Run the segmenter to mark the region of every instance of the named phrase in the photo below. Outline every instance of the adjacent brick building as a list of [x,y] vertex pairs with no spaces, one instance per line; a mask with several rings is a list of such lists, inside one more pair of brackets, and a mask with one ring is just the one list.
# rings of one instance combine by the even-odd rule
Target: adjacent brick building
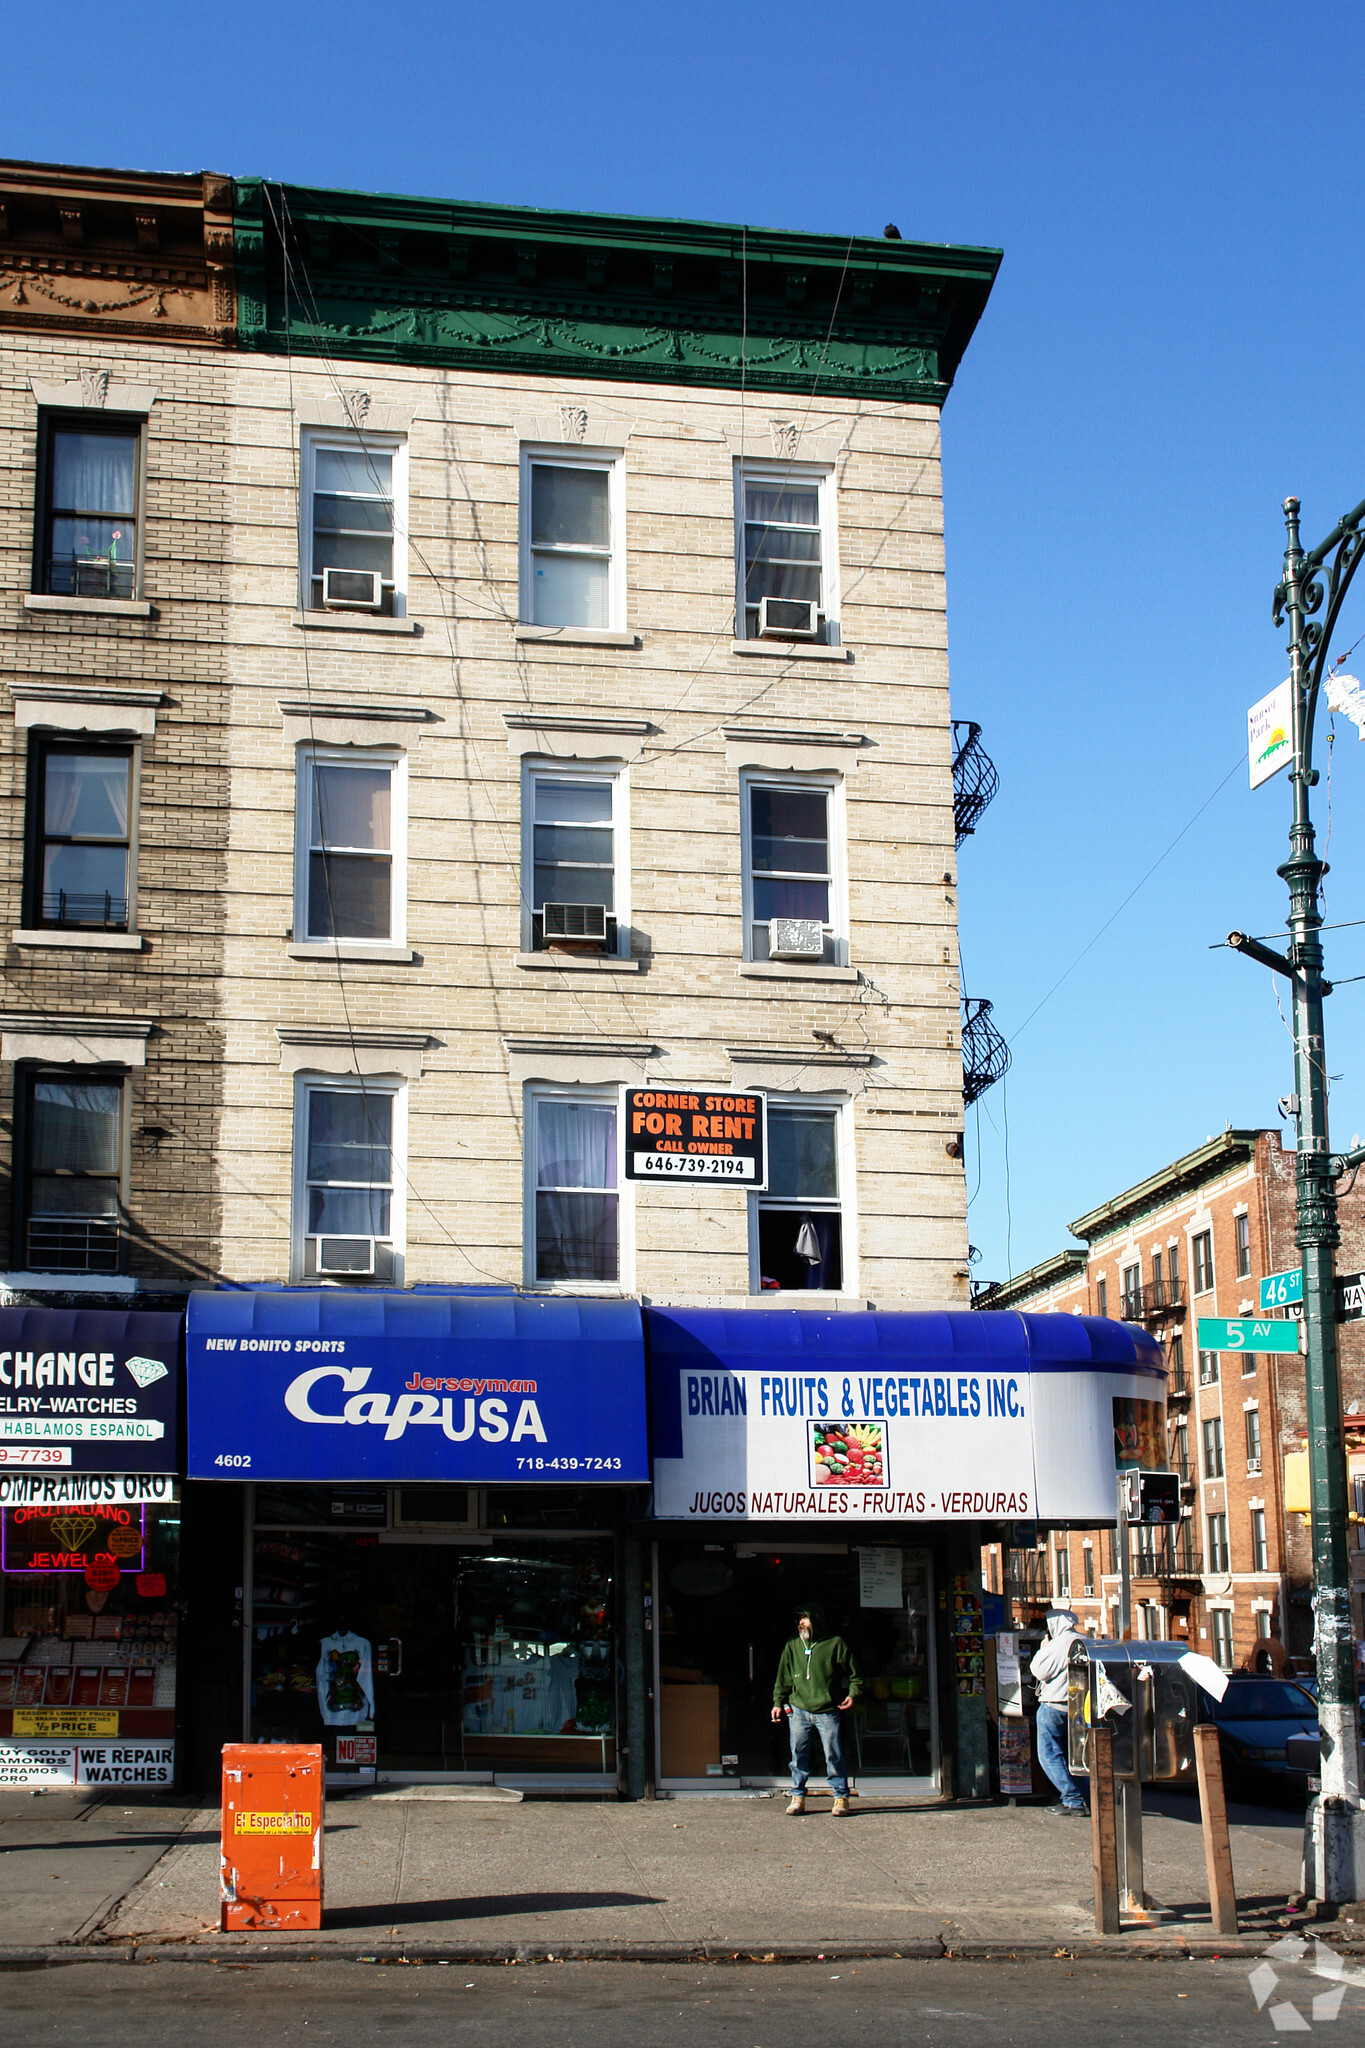
[[[1252,1657],[1261,1638],[1276,1636],[1305,1668],[1312,1652],[1311,1551],[1305,1515],[1286,1505],[1285,1460],[1302,1454],[1306,1440],[1304,1368],[1299,1354],[1200,1353],[1195,1332],[1199,1318],[1256,1315],[1261,1277],[1296,1268],[1294,1155],[1274,1130],[1228,1130],[1070,1224],[1084,1248],[1067,1249],[980,1296],[981,1305],[1112,1316],[1141,1322],[1164,1340],[1168,1365],[1168,1428],[1171,1465],[1181,1476],[1186,1518],[1175,1533],[1131,1530],[1134,1631],[1143,1636],[1185,1637],[1229,1668]],[[986,1571],[1028,1609],[1064,1598],[1092,1629],[1111,1634],[1117,1627],[1118,1575],[1112,1530],[1041,1533],[1037,1549],[987,1551]],[[1339,1327],[1343,1406],[1355,1513],[1365,1506],[1365,1325],[1347,1322]],[[1358,1271],[1365,1263],[1365,1190],[1341,1190],[1339,1272]],[[1365,1527],[1352,1529],[1353,1605],[1358,1638],[1365,1635],[1360,1602],[1365,1583]]]

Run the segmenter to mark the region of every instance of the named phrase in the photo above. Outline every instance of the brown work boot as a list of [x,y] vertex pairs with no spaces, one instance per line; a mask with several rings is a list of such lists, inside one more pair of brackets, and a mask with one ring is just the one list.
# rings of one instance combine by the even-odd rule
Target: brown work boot
[[786,1812],[788,1816],[799,1816],[804,1814],[806,1810],[806,1803],[803,1795],[794,1793],[789,1802]]
[[849,1817],[850,1810],[849,1799],[845,1796],[835,1796],[832,1803],[831,1812],[831,1818]]

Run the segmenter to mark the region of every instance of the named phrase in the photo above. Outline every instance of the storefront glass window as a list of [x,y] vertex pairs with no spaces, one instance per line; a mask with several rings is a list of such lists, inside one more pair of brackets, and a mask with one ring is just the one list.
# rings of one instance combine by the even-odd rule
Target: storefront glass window
[[[613,1538],[542,1533],[404,1543],[403,1525],[438,1526],[470,1503],[464,1488],[396,1488],[388,1523],[325,1525],[333,1507],[348,1516],[386,1498],[382,1489],[261,1488],[252,1543],[252,1740],[322,1741],[330,1769],[615,1775],[616,1679]],[[521,1497],[524,1529],[564,1528],[550,1513],[562,1504],[577,1528],[585,1518],[568,1502],[528,1490]],[[312,1495],[316,1504],[287,1527],[274,1520]]]
[[864,1694],[845,1717],[844,1748],[856,1776],[918,1779],[930,1786],[935,1769],[932,1562],[928,1550],[881,1546],[857,1550],[832,1545],[820,1553],[684,1542],[659,1545],[659,1680],[660,1776],[665,1780],[741,1779],[782,1781],[788,1770],[788,1729],[771,1721],[773,1682],[783,1645],[794,1632],[797,1603],[821,1604],[829,1628],[844,1635],[863,1668]]
[[180,1511],[176,1505],[123,1500],[117,1479],[110,1498],[76,1504],[29,1504],[0,1509],[0,1784],[171,1784],[174,1770]]

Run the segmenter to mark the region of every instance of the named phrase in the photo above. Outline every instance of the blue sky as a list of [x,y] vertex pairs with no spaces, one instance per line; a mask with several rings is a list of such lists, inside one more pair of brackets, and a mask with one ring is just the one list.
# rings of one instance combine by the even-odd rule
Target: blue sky
[[[252,4],[210,16],[148,0],[107,14],[11,13],[6,153],[34,159],[268,175],[320,184],[872,234],[894,219],[907,237],[1003,246],[1005,265],[944,417],[954,711],[981,721],[1003,792],[961,857],[965,982],[1018,1038],[1012,1075],[967,1119],[971,1234],[985,1278],[1017,1270],[1066,1242],[1065,1221],[1224,1126],[1276,1122],[1276,1098],[1292,1087],[1291,1048],[1266,972],[1209,946],[1234,926],[1266,934],[1281,927],[1288,792],[1281,781],[1248,794],[1242,762],[1245,708],[1286,673],[1268,608],[1284,542],[1280,500],[1298,494],[1310,542],[1365,495],[1360,359],[1364,190],[1356,166],[1365,12],[1327,0],[1309,18],[1251,0],[1114,9],[1091,5],[766,4],[616,5]],[[1329,919],[1365,917],[1359,876],[1365,756],[1341,724],[1332,754]],[[1334,1141],[1365,1131],[1364,981],[1328,1002]],[[1028,1015],[1184,827],[1179,844],[1030,1022]],[[1329,973],[1365,973],[1365,928],[1328,934]],[[1338,642],[1365,632],[1365,575]]]

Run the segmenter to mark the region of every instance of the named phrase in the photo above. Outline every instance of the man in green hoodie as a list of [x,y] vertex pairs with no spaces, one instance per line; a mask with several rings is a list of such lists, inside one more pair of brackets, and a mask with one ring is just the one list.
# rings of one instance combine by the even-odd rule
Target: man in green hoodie
[[779,1724],[785,1711],[790,1723],[792,1794],[787,1814],[803,1815],[815,1732],[820,1735],[825,1754],[826,1772],[833,1797],[832,1817],[848,1816],[848,1783],[842,1752],[839,1714],[850,1709],[863,1688],[861,1674],[849,1645],[840,1635],[825,1632],[822,1611],[812,1603],[797,1611],[798,1634],[784,1645],[774,1686],[772,1720]]

